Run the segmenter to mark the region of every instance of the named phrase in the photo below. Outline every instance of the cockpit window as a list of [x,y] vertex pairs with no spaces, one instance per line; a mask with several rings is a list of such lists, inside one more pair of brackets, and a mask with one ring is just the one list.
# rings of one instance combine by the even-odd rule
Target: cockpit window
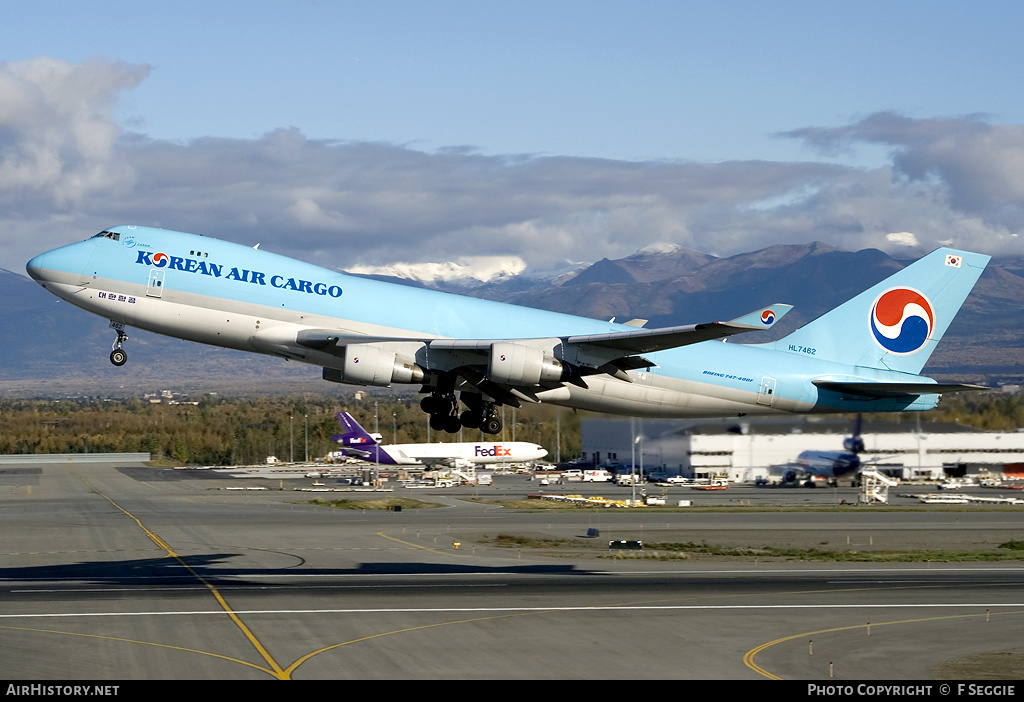
[[119,233],[110,230],[106,230],[102,232],[91,238],[106,238],[111,239],[115,241],[119,241],[120,235]]

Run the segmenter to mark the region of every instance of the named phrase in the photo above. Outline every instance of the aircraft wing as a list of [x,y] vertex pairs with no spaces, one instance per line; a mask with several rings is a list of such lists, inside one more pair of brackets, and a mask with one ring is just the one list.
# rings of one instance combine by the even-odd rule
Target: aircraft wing
[[564,340],[571,345],[585,345],[622,351],[628,354],[649,353],[725,337],[744,332],[767,329],[792,309],[791,305],[775,304],[727,322],[714,322],[654,329],[586,335],[577,335],[568,337]]
[[[777,303],[727,322],[713,322],[652,329],[584,335],[572,335],[559,338],[564,346],[586,346],[617,351],[622,356],[658,351],[725,337],[744,332],[768,329],[792,309],[791,305]],[[336,331],[320,329],[307,329],[298,332],[297,343],[301,346],[331,352],[353,344],[416,342],[427,344],[432,350],[473,351],[488,351],[493,343],[538,341],[543,339],[454,339],[431,337],[397,337],[342,334]]]
[[[306,329],[298,332],[294,342],[300,346],[324,352],[357,362],[361,346],[385,343],[421,343],[426,349],[425,359],[429,371],[455,372],[486,394],[517,407],[519,399],[536,402],[535,392],[569,383],[586,388],[583,376],[606,373],[626,382],[633,382],[625,371],[651,367],[657,364],[639,355],[725,337],[740,333],[770,328],[793,307],[778,303],[726,322],[713,322],[670,327],[554,337],[490,339],[460,339],[429,337],[396,337],[353,335],[327,329]],[[521,356],[509,366],[533,363],[534,377],[495,378],[493,371],[494,359],[517,354]]]
[[780,477],[783,483],[790,483],[802,481],[812,476],[803,465],[792,462],[788,462],[783,464],[776,464],[768,467],[768,471],[770,475]]
[[426,467],[428,469],[432,470],[438,467],[453,467],[456,459],[453,457],[416,457],[415,460]]

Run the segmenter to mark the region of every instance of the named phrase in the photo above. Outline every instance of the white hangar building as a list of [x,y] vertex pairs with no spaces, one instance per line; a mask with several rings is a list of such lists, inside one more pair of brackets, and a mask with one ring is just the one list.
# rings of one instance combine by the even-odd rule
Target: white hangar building
[[[624,468],[634,464],[648,474],[677,475],[693,478],[727,477],[731,482],[753,482],[759,477],[770,478],[770,466],[791,463],[804,450],[840,451],[853,430],[854,419],[847,415],[829,416],[815,415],[803,417],[752,417],[706,420],[620,419],[585,418],[582,425],[582,449],[585,458],[596,465]],[[865,448],[860,457],[885,473],[904,480],[937,479],[950,475],[987,473],[1008,478],[1024,478],[1024,432],[1000,433],[983,431],[955,424],[919,423],[916,418],[908,421],[864,421],[862,432]]]

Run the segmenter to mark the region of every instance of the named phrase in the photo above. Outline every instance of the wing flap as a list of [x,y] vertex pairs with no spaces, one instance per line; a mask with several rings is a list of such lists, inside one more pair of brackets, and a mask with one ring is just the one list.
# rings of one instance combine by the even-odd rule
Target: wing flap
[[309,328],[300,330],[296,333],[295,342],[300,346],[342,356],[344,347],[353,344],[394,343],[398,342],[427,343],[431,341],[432,337],[408,337],[376,336],[348,334],[334,330]]

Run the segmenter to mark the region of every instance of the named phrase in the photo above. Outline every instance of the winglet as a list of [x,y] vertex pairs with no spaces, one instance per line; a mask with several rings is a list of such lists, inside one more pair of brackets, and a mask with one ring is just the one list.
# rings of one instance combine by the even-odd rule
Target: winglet
[[751,330],[758,329],[769,329],[780,319],[792,309],[792,305],[777,303],[761,309],[722,324],[731,327],[739,327]]

